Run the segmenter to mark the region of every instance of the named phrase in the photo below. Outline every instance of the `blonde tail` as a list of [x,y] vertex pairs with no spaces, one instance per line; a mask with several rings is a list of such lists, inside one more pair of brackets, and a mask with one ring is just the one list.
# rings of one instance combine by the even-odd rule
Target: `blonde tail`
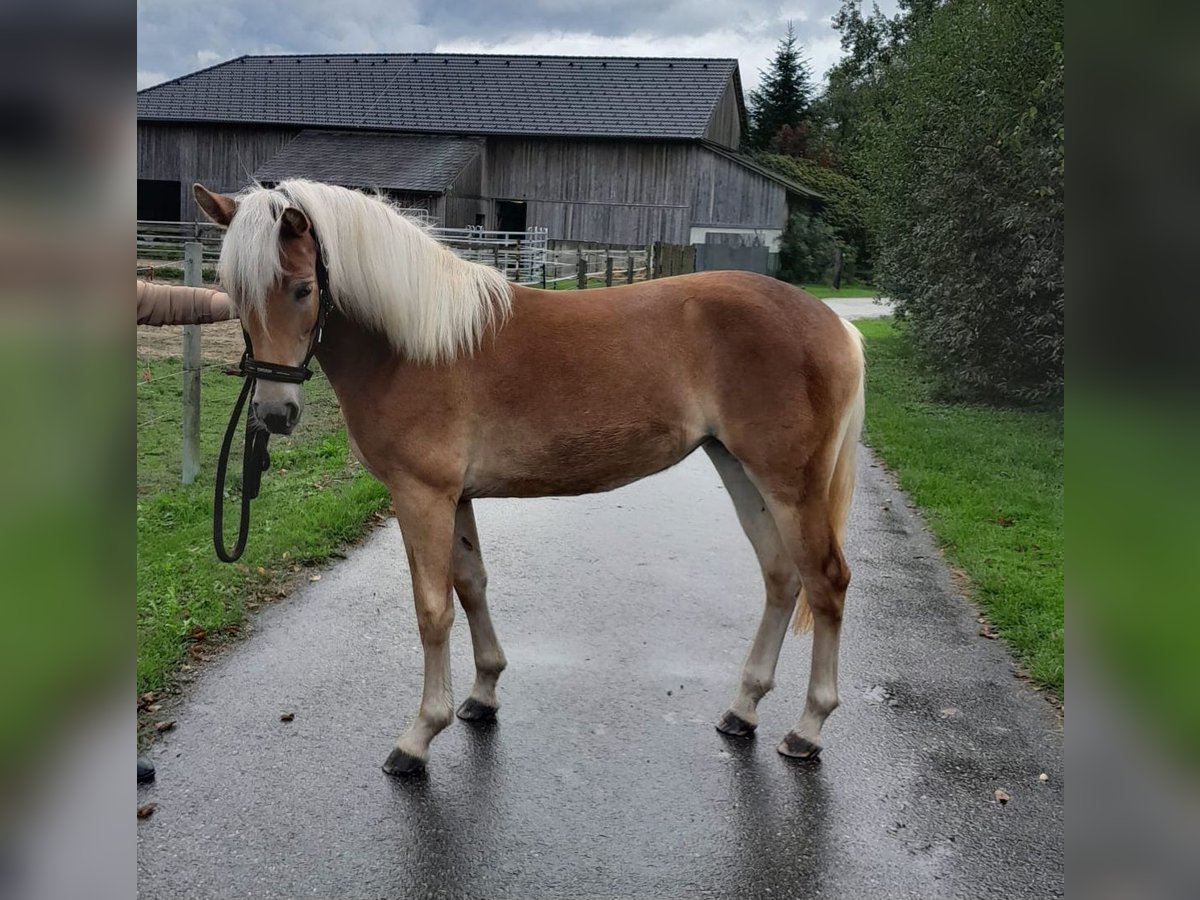
[[[829,500],[833,525],[839,545],[841,545],[855,487],[856,465],[856,450],[865,417],[865,359],[862,334],[850,321],[842,320],[852,337],[853,352],[857,355],[857,386],[852,401],[844,411],[838,451],[829,486]],[[798,599],[793,624],[794,633],[801,633],[811,630],[813,624],[812,611],[802,586]]]

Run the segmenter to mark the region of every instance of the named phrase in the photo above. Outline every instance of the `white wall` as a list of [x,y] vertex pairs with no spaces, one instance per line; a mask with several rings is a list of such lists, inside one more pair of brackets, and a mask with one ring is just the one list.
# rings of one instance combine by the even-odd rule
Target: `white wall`
[[689,243],[696,244],[706,243],[706,237],[709,233],[732,234],[740,234],[752,237],[768,247],[771,253],[778,253],[783,229],[761,228],[747,228],[704,226],[693,226],[690,230]]

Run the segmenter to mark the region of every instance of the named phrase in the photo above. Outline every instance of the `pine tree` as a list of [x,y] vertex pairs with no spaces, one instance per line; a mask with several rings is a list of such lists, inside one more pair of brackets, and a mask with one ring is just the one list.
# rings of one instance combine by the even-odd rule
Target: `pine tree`
[[804,59],[790,20],[786,37],[780,41],[776,53],[767,70],[759,72],[762,76],[760,88],[749,93],[750,113],[750,126],[747,144],[751,149],[766,150],[785,126],[802,131],[807,130],[806,122],[809,118],[813,91],[811,75],[808,62]]

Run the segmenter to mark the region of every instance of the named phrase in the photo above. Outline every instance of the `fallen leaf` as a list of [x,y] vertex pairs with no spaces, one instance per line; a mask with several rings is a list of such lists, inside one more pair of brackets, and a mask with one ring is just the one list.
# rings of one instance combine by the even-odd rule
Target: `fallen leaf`
[[295,714],[291,712],[286,712],[280,715],[280,722],[290,722],[294,720]]
[[139,695],[137,705],[138,709],[143,709],[155,701],[156,697],[155,692],[147,692]]
[[1003,805],[1008,803],[1007,802],[1011,799],[1009,794],[1002,789],[998,788],[994,792],[994,794],[996,801]]
[[979,627],[978,632],[979,636],[989,639],[994,639],[995,635],[991,632],[990,627],[986,622]]
[[189,637],[194,641],[199,641],[204,640],[207,634],[206,630],[202,626],[197,625],[192,627],[189,633]]
[[1039,781],[1044,783],[1049,781],[1049,777],[1047,773],[1041,773],[1039,776]]
[[995,519],[995,523],[1005,528],[1013,526],[1014,522],[1010,517],[1001,515]]
[[941,710],[940,713],[942,718],[951,718],[959,715],[960,711],[956,708],[950,707]]
[[158,804],[150,802],[137,807],[137,819],[143,819],[147,818],[153,814]]
[[147,711],[152,713],[161,710],[161,704],[154,703],[146,707]]
[[264,576],[267,574],[265,568],[262,566],[258,566],[256,571],[260,576]]
[[310,576],[310,582],[318,582],[321,578],[321,574],[314,574]]
[[151,369],[145,368],[142,373],[141,377],[143,382],[150,382],[153,378],[152,374]]
[[164,720],[166,721],[161,721],[155,724],[154,727],[157,732],[162,733],[169,731],[175,728],[176,724],[176,720]]

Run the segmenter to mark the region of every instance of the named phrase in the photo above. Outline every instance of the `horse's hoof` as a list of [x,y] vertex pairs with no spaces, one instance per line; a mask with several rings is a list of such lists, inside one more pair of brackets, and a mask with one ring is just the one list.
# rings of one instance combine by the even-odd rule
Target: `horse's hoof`
[[793,732],[789,732],[777,747],[778,753],[791,758],[812,760],[818,757],[822,749],[820,745]]
[[422,772],[425,768],[425,761],[408,753],[397,747],[392,750],[382,767],[383,771],[390,776],[403,776],[416,774]]
[[729,709],[716,724],[716,729],[725,735],[737,737],[750,737],[754,735],[757,726],[747,721]]
[[487,705],[469,696],[459,707],[456,714],[460,719],[473,722],[484,721],[493,719],[497,716],[498,707]]

